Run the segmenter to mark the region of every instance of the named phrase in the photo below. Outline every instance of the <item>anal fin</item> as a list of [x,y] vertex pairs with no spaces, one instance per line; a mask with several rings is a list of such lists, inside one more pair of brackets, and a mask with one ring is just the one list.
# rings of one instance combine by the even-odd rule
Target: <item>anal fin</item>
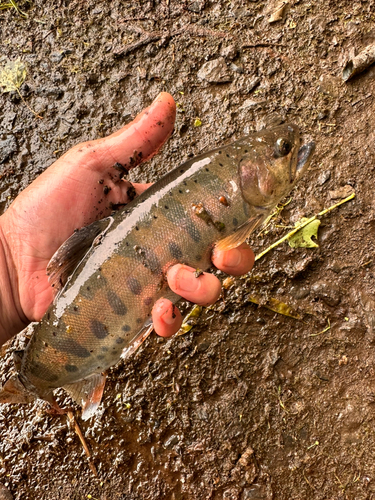
[[217,242],[214,248],[222,251],[231,249],[236,248],[244,242],[258,226],[262,223],[265,218],[264,214],[260,214],[251,218],[246,222],[239,227],[237,229],[234,233]]
[[129,346],[125,347],[122,352],[121,356],[122,360],[127,358],[134,353],[153,331],[153,323],[151,318],[146,320],[143,326],[131,342]]
[[65,384],[63,387],[68,393],[74,401],[82,407],[82,419],[87,420],[93,416],[101,401],[105,385],[106,375],[98,373],[100,374],[94,374],[87,378],[73,384]]

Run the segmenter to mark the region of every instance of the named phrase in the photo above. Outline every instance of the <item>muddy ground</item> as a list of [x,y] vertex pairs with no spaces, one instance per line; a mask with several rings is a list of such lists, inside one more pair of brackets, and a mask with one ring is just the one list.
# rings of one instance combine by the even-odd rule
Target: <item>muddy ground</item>
[[[28,77],[21,90],[25,102],[44,118],[37,120],[15,93],[0,94],[0,143],[1,201],[3,211],[22,189],[74,143],[108,134],[130,120],[162,90],[170,92],[179,104],[175,133],[158,157],[132,173],[132,179],[151,181],[191,156],[249,133],[280,117],[299,124],[306,139],[315,139],[318,148],[309,172],[293,192],[291,200],[267,232],[251,240],[256,253],[287,232],[283,227],[333,204],[353,187],[357,197],[322,218],[317,249],[292,249],[285,243],[259,261],[250,276],[235,280],[212,310],[206,310],[191,333],[165,341],[153,335],[131,359],[112,370],[100,413],[87,423],[81,422],[100,478],[94,478],[78,439],[64,417],[48,416],[45,404],[0,408],[0,481],[8,487],[15,499],[145,499],[334,500],[375,498],[375,337],[374,242],[375,232],[374,173],[375,66],[345,84],[341,72],[348,56],[375,42],[374,11],[372,1],[292,1],[282,21],[269,25],[268,1],[217,1],[67,2],[20,2],[27,19],[12,9],[0,10],[1,61],[20,59],[28,64]],[[250,295],[278,299],[295,307],[303,319],[298,321],[250,303]],[[12,342],[1,360],[2,382],[10,375]],[[197,117],[203,124],[199,127],[193,126]],[[213,70],[203,64],[212,60]]]

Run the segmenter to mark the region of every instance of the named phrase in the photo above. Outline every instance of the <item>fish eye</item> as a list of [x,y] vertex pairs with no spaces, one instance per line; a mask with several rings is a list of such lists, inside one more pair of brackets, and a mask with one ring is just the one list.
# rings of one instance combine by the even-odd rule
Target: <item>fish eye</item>
[[283,138],[278,138],[276,142],[276,156],[280,157],[284,157],[285,156],[291,151],[292,147],[292,145],[287,139]]

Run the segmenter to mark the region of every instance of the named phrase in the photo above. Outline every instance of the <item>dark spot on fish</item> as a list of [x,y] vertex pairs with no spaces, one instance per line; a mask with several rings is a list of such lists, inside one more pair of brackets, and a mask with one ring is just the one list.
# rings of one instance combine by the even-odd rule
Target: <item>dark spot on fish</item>
[[222,167],[223,167],[223,164],[221,163],[218,164]]
[[184,169],[180,169],[180,173],[184,173]]
[[69,354],[72,354],[78,357],[82,358],[86,358],[90,357],[90,352],[76,341],[70,338],[61,338],[58,345],[59,350],[60,350]]
[[140,295],[142,291],[142,287],[138,280],[136,278],[132,277],[129,277],[127,281],[127,285],[130,291],[135,295]]
[[121,329],[123,330],[121,331],[128,332],[131,330],[131,327],[128,325],[123,325]]
[[91,330],[95,337],[99,339],[103,339],[107,337],[108,335],[108,331],[104,324],[97,320],[91,320],[90,325]]
[[57,333],[56,332],[52,332],[53,337],[54,336],[57,336]]
[[166,204],[164,207],[167,211],[169,208]]
[[44,347],[48,348],[46,347],[48,347],[48,343],[46,342],[44,342]]
[[233,222],[232,220],[234,226],[237,226],[238,224],[238,220],[235,218],[233,218]]
[[148,306],[152,304],[153,300],[153,298],[152,297],[149,297],[145,298],[143,302],[144,302],[144,305]]
[[206,172],[209,172],[209,169],[207,168],[205,168]]
[[106,185],[105,187],[104,185],[103,191],[105,195],[107,195],[111,189],[110,187]]
[[246,149],[243,151],[246,153],[248,153],[248,150]]
[[135,228],[138,232],[139,231],[139,227],[137,226],[135,226]]
[[123,338],[119,337],[116,339],[116,343],[119,344],[123,344],[125,341]]
[[197,183],[199,181],[196,179],[194,179],[194,183]]
[[230,158],[230,156],[227,152],[226,154],[227,158]]
[[54,373],[52,373],[50,369],[45,365],[39,362],[37,363],[32,363],[29,369],[32,374],[39,378],[43,379],[44,381],[51,382],[55,382],[60,378]]
[[198,229],[191,218],[191,217],[186,214],[184,205],[179,201],[175,199],[171,200],[172,204],[170,207],[172,209],[164,213],[165,217],[178,227],[183,228],[189,235],[193,240],[193,241],[197,243],[201,241],[201,235]]
[[127,195],[130,201],[132,201],[136,196],[136,192],[134,186],[131,185],[127,190]]
[[136,321],[137,324],[141,324],[143,322],[142,318],[137,318]]
[[119,296],[112,290],[108,290],[107,293],[107,299],[109,304],[113,311],[116,315],[125,315],[127,312],[127,308]]
[[168,244],[170,254],[176,259],[180,260],[183,256],[183,253],[180,247],[173,241]]
[[157,219],[157,216],[155,214],[153,217],[155,218],[153,219]]
[[50,314],[48,311],[47,316],[48,321],[50,318]]
[[71,313],[77,315],[81,314],[80,313],[80,310],[78,306],[77,305],[73,305],[73,307],[71,309]]
[[214,224],[214,225],[218,231],[223,231],[225,228],[225,224],[223,222],[219,221],[215,221]]
[[219,151],[219,154],[222,154],[222,151]]
[[69,372],[76,372],[78,371],[78,367],[75,365],[66,364],[65,367],[66,371]]
[[99,360],[101,360],[105,359],[105,356],[104,355],[99,355],[95,357]]
[[179,193],[182,194],[183,192],[183,191],[179,189]]

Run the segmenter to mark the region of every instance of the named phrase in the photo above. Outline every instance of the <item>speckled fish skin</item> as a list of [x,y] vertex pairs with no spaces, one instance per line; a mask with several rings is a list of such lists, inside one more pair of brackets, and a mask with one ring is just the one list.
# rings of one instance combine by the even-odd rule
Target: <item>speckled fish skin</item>
[[107,219],[107,229],[91,248],[41,322],[34,326],[34,334],[23,355],[19,376],[23,384],[41,398],[49,401],[54,388],[75,383],[93,374],[102,372],[119,361],[122,350],[132,342],[151,313],[153,305],[158,298],[167,296],[175,302],[180,298],[168,289],[165,273],[175,263],[184,263],[203,270],[210,268],[212,249],[216,242],[229,236],[253,217],[264,219],[281,199],[288,194],[298,180],[297,159],[300,143],[298,128],[294,125],[283,125],[272,129],[262,131],[194,158],[169,173],[122,210]]

